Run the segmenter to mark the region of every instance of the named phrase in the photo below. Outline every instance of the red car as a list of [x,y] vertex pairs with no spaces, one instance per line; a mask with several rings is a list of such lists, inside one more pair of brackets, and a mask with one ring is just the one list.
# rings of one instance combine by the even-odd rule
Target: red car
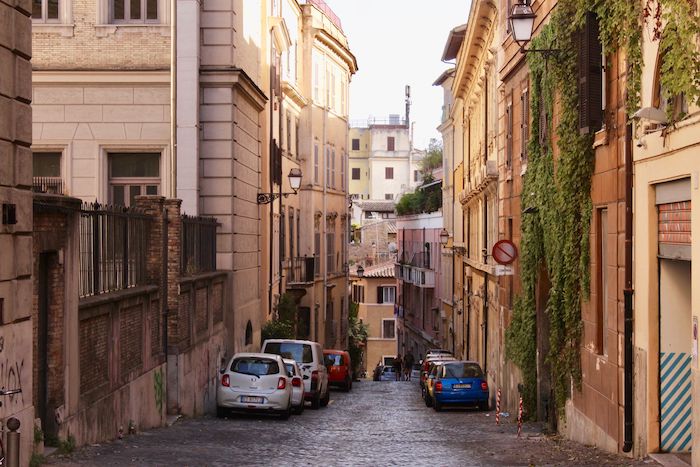
[[352,365],[349,353],[347,351],[324,349],[324,355],[325,363],[328,368],[328,379],[329,385],[339,386],[340,387],[347,391],[351,390],[353,377],[352,372]]

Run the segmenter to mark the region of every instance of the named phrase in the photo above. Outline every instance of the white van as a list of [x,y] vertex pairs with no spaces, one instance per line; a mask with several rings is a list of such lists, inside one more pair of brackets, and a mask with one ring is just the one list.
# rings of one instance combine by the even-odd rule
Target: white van
[[282,357],[295,360],[301,369],[304,386],[304,399],[311,402],[311,408],[317,409],[328,404],[329,400],[328,372],[324,360],[323,350],[320,344],[312,341],[284,339],[268,339],[263,342],[261,353],[276,354]]

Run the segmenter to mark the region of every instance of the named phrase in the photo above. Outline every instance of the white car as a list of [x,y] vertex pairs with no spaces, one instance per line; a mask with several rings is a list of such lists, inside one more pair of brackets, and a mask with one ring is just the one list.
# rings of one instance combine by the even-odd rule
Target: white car
[[303,378],[301,370],[295,360],[287,359],[283,359],[292,388],[292,408],[295,414],[301,414],[305,408]]
[[286,358],[295,360],[301,369],[304,386],[304,399],[310,401],[312,409],[317,409],[328,404],[330,398],[328,382],[328,371],[326,367],[322,348],[320,344],[312,341],[285,339],[268,339],[263,342],[261,352],[276,354]]
[[292,406],[292,388],[283,359],[278,355],[259,353],[239,353],[234,355],[226,367],[221,370],[221,376],[217,390],[217,416],[222,417],[229,411],[242,411],[274,413],[279,415],[283,420],[290,417]]

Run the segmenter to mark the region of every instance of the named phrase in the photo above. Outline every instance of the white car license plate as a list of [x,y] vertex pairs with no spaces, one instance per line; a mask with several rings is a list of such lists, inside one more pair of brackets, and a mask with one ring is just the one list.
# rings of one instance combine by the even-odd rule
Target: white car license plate
[[241,402],[244,403],[254,403],[258,404],[263,403],[263,397],[251,396],[242,396],[241,398]]
[[471,385],[470,383],[466,383],[464,384],[454,384],[453,387],[455,389],[471,389]]

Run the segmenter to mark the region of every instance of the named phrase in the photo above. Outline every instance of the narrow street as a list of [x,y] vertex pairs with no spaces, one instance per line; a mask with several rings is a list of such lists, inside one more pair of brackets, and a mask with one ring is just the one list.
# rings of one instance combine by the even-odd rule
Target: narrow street
[[328,407],[317,411],[306,409],[302,415],[294,416],[287,421],[263,417],[237,416],[230,419],[203,418],[183,420],[170,427],[129,436],[122,441],[90,447],[67,458],[52,457],[48,460],[51,465],[167,465],[174,466],[197,465],[392,465],[527,466],[564,465],[568,466],[633,465],[657,465],[651,461],[631,461],[568,441],[541,435],[537,427],[529,424],[524,425],[522,438],[517,439],[517,425],[512,415],[500,426],[495,426],[494,413],[457,409],[437,413],[423,404],[417,382],[358,382],[350,393],[334,392]]

